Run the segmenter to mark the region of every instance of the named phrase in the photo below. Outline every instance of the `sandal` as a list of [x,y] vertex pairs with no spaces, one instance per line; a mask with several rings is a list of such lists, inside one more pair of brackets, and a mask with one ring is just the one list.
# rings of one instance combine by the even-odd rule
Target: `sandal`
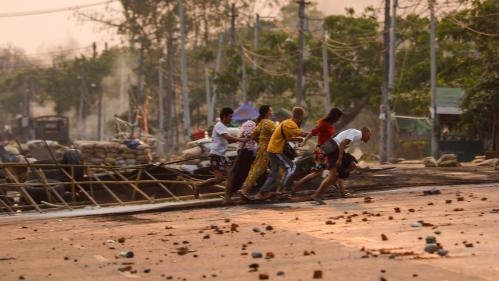
[[252,200],[250,195],[247,190],[243,189],[242,189],[238,191],[238,194],[244,199],[250,201]]
[[311,199],[314,201],[311,203],[315,204],[320,205],[326,205],[326,202],[324,201],[319,197],[311,196]]

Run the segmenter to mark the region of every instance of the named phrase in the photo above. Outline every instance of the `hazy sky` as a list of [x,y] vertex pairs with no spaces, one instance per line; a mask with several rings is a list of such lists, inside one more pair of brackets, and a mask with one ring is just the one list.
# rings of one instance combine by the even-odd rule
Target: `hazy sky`
[[[0,0],[0,47],[9,44],[25,49],[28,54],[32,54],[36,57],[45,55],[43,53],[57,48],[72,49],[86,47],[96,40],[101,47],[106,40],[111,45],[118,43],[110,34],[100,31],[97,25],[90,23],[83,23],[76,18],[73,11],[69,11],[38,15],[32,15],[20,17],[2,17],[3,14],[44,10],[56,9],[88,4],[104,2],[100,0]],[[344,7],[352,7],[359,11],[369,5],[378,7],[382,0],[315,0],[319,5],[319,9],[325,14],[344,14]],[[83,11],[93,11],[104,12],[105,5],[86,8]],[[111,4],[113,8],[120,8],[118,1]]]

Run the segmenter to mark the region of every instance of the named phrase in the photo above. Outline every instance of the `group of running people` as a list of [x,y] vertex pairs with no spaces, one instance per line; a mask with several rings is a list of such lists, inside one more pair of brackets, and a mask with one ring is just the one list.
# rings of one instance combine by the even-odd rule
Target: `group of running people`
[[[214,127],[212,133],[212,145],[209,156],[211,168],[214,174],[213,178],[206,180],[195,185],[195,197],[198,198],[200,189],[222,183],[227,175],[225,201],[229,203],[232,193],[237,189],[241,197],[246,200],[267,200],[282,192],[288,193],[292,196],[307,182],[322,175],[324,170],[329,170],[328,175],[310,197],[319,204],[325,204],[321,196],[329,186],[337,186],[342,196],[348,196],[349,192],[344,187],[341,180],[347,177],[352,170],[356,168],[357,159],[345,151],[351,144],[358,142],[369,142],[371,135],[371,130],[366,127],[359,129],[347,129],[337,134],[335,125],[340,119],[343,113],[339,108],[332,108],[326,116],[318,121],[316,126],[308,133],[300,129],[305,117],[305,110],[300,107],[293,108],[291,118],[283,121],[277,126],[272,119],[272,108],[268,105],[264,105],[259,108],[259,115],[256,121],[249,120],[241,125],[241,133],[239,137],[230,136],[228,127],[231,123],[234,111],[230,108],[223,108],[220,112],[220,120]],[[296,165],[293,161],[294,156],[294,148],[287,142],[297,142],[299,146],[304,146],[312,136],[317,136],[318,140],[314,152],[314,166],[308,175],[294,182],[290,182],[296,169]],[[228,143],[239,142],[238,156],[232,165],[225,154],[228,148]],[[253,197],[252,191],[258,184],[263,184]],[[267,173],[269,166],[271,171]]]

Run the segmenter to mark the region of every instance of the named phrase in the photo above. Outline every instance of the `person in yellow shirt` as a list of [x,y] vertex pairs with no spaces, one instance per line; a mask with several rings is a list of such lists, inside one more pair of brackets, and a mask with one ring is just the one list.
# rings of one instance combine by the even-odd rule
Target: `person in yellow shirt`
[[267,199],[270,197],[271,192],[275,191],[277,186],[279,175],[279,171],[282,167],[284,171],[284,177],[281,182],[283,187],[287,187],[290,179],[295,170],[296,167],[293,161],[283,153],[286,141],[292,141],[299,137],[305,137],[307,133],[301,131],[300,127],[305,117],[305,110],[300,107],[294,107],[292,114],[292,118],[284,121],[275,129],[273,133],[267,148],[267,152],[270,159],[270,172],[264,184],[255,197],[256,200]]

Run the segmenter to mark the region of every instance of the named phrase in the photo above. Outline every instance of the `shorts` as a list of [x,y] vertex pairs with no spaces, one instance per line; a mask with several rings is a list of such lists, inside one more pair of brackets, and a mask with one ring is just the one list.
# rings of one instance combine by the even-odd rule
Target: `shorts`
[[314,166],[312,169],[312,171],[321,171],[326,169],[328,164],[327,157],[319,146],[316,146],[316,147],[313,153],[314,155]]
[[212,171],[225,171],[225,168],[231,165],[230,161],[224,156],[221,156],[212,154],[210,155],[209,156],[210,162],[210,166]]
[[352,163],[356,163],[358,162],[356,158],[352,155],[349,153],[345,153],[343,157],[342,164],[338,169],[338,177],[341,179],[345,179],[349,177],[351,172],[350,170],[350,166]]

